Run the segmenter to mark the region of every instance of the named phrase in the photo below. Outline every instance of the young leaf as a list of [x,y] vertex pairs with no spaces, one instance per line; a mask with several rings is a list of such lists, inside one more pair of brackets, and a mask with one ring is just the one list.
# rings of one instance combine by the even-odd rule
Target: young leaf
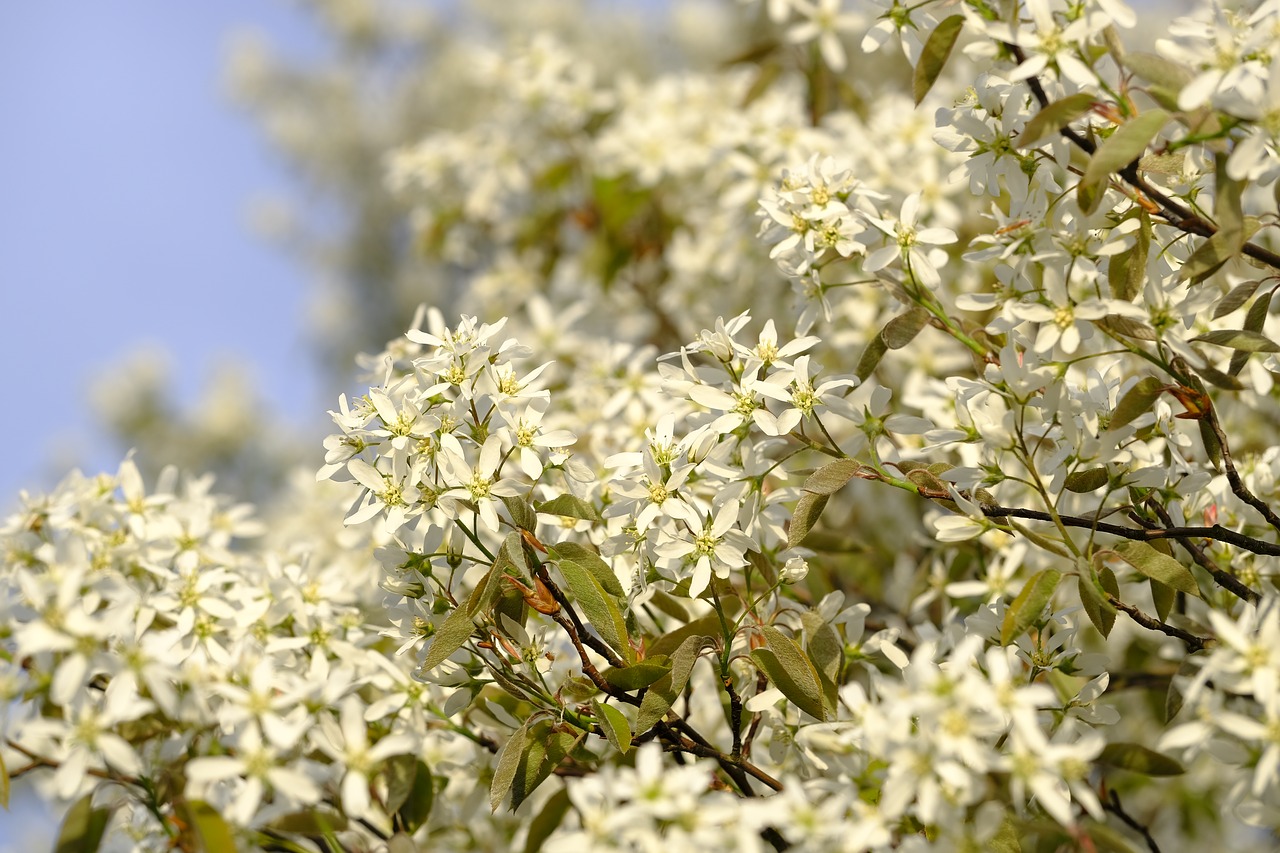
[[8,812],[10,799],[10,778],[1,754],[0,757],[0,806]]
[[1152,109],[1144,112],[1122,125],[1100,145],[1092,157],[1078,186],[1079,202],[1082,212],[1091,213],[1096,208],[1106,184],[1112,174],[1119,171],[1135,160],[1139,159],[1151,141],[1163,129],[1170,115],[1161,109]]
[[550,550],[572,594],[587,620],[599,633],[602,639],[629,663],[634,662],[635,653],[630,644],[625,620],[620,606],[621,586],[613,572],[598,555],[579,545],[566,543]]
[[523,853],[540,853],[546,841],[560,825],[571,804],[567,788],[562,787],[546,801],[541,810],[530,822]]
[[206,853],[235,850],[236,846],[233,833],[218,811],[206,802],[199,800],[180,800],[174,805],[177,815],[189,829],[197,849]]
[[1159,397],[1165,385],[1154,377],[1143,377],[1121,397],[1112,413],[1107,429],[1114,430],[1124,426],[1149,410]]
[[637,662],[629,666],[620,668],[610,668],[603,673],[605,680],[612,686],[625,691],[633,691],[645,688],[657,681],[670,671],[671,663],[665,656],[657,655]]
[[805,539],[819,518],[829,499],[828,495],[805,492],[798,501],[788,529],[788,547],[795,547]]
[[1215,330],[1191,339],[1194,342],[1201,342],[1230,348],[1251,353],[1262,352],[1272,353],[1280,351],[1280,345],[1258,332],[1243,330]]
[[419,668],[425,673],[442,663],[467,642],[476,627],[464,608],[460,607],[451,612],[433,638],[425,658]]
[[774,685],[797,707],[821,721],[825,719],[824,696],[819,676],[813,664],[797,643],[774,627],[766,625],[760,628],[765,641],[765,646],[751,651],[751,657]]
[[1020,148],[1034,147],[1046,134],[1055,133],[1091,110],[1095,101],[1094,97],[1089,93],[1081,92],[1050,104],[1039,111],[1025,125],[1022,132],[1014,142],[1015,147]]
[[632,735],[626,718],[618,709],[593,699],[591,703],[595,716],[609,743],[624,754],[630,750],[632,742]]
[[1151,83],[1166,87],[1175,95],[1194,78],[1195,72],[1186,66],[1155,54],[1143,52],[1128,52],[1124,58],[1124,66]]
[[[1259,333],[1263,331],[1271,302],[1272,292],[1268,292],[1259,296],[1252,304],[1247,312],[1243,327],[1245,331]],[[1250,353],[1242,351],[1238,351],[1233,354],[1228,370],[1229,375],[1236,376],[1241,372],[1249,357]]]
[[1148,583],[1152,597],[1157,618],[1161,621],[1166,621],[1176,601],[1176,591],[1162,583],[1152,579],[1148,579]]
[[914,307],[906,312],[891,319],[882,330],[880,334],[888,348],[894,350],[900,349],[908,345],[928,323],[931,316],[924,308]]
[[1078,576],[1078,592],[1084,609],[1095,627],[1104,638],[1108,637],[1116,619],[1116,609],[1106,597],[1104,588],[1091,566],[1086,565],[1082,567]]
[[1149,776],[1173,776],[1185,773],[1183,766],[1174,759],[1135,743],[1124,742],[1108,743],[1094,762],[1102,765],[1123,769]]
[[512,788],[520,762],[524,758],[529,740],[529,728],[539,718],[531,717],[522,725],[516,729],[497,754],[494,773],[490,788],[490,799],[491,811],[495,812]]
[[553,549],[554,559],[571,561],[581,565],[589,571],[603,589],[611,595],[625,598],[625,591],[613,570],[596,551],[575,542],[565,542],[558,545]]
[[1138,207],[1137,212],[1139,227],[1132,247],[1111,257],[1108,264],[1108,280],[1112,294],[1115,298],[1130,302],[1141,293],[1146,280],[1146,271],[1152,234],[1150,215],[1144,210]]
[[1216,305],[1212,314],[1212,319],[1217,319],[1233,312],[1243,306],[1260,286],[1261,281],[1255,280],[1241,283],[1230,290]]
[[1229,261],[1240,254],[1245,241],[1245,231],[1236,230],[1219,230],[1201,244],[1186,260],[1179,273],[1180,277],[1195,283],[1201,283]]
[[64,817],[54,849],[54,853],[95,853],[100,846],[110,814],[107,808],[96,808],[92,806],[93,793],[90,792],[73,804]]
[[960,15],[953,15],[941,21],[926,41],[919,60],[914,70],[912,87],[914,102],[917,106],[921,103],[940,75],[963,28],[964,18]]
[[537,505],[536,509],[538,513],[582,519],[597,523],[603,523],[603,518],[596,507],[590,502],[570,494],[561,494],[550,500]]
[[1065,477],[1064,488],[1068,491],[1079,494],[1087,494],[1107,485],[1109,477],[1106,467],[1095,468],[1075,471]]
[[855,369],[855,373],[859,379],[866,380],[874,371],[883,357],[888,351],[889,347],[882,334],[876,334],[869,339]]
[[532,531],[536,529],[537,519],[533,506],[524,498],[517,496],[501,496],[500,498],[511,516],[513,522],[517,528]]
[[411,834],[427,822],[434,802],[434,781],[429,765],[421,759],[410,756],[397,756],[388,761],[408,759],[410,769],[406,772],[402,770],[398,775],[398,786],[396,790],[398,803],[392,807],[389,782],[387,811],[396,814],[403,829]]
[[1037,573],[1026,583],[1005,614],[1001,629],[1001,644],[1007,646],[1038,620],[1042,612],[1051,599],[1063,574],[1056,570],[1048,569]]
[[686,637],[671,657],[671,671],[649,687],[643,698],[638,712],[635,732],[637,736],[645,734],[664,717],[686,686],[693,666],[701,652],[715,643],[709,636],[696,635]]
[[803,484],[803,491],[821,495],[829,495],[843,488],[855,475],[860,467],[859,463],[852,459],[838,459],[823,466],[810,475]]
[[1148,543],[1136,540],[1127,540],[1116,545],[1112,550],[1125,561],[1144,575],[1174,589],[1201,598],[1200,591],[1193,575],[1187,567],[1174,558],[1159,552]]
[[1156,331],[1149,325],[1137,319],[1116,314],[1112,314],[1093,321],[1096,326],[1113,335],[1128,337],[1138,340],[1155,341],[1158,337]]
[[553,727],[549,721],[543,720],[530,730],[525,746],[525,750],[516,768],[514,781],[511,785],[511,810],[515,811],[563,761],[585,736],[585,732],[575,730],[570,727]]

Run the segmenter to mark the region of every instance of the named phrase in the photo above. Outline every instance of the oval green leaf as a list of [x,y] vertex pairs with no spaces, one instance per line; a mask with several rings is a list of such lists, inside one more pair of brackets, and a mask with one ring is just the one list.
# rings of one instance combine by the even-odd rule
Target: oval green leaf
[[1060,571],[1049,569],[1037,573],[1026,583],[1005,614],[1001,629],[1001,645],[1008,645],[1036,622],[1051,599],[1062,576]]

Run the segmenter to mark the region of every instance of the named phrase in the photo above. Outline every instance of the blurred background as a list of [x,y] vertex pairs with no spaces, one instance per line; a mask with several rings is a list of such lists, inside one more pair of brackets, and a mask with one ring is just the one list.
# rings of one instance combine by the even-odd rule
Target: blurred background
[[[315,414],[327,408],[303,329],[305,271],[248,227],[254,210],[289,183],[285,167],[230,95],[227,54],[247,23],[283,53],[304,58],[317,52],[321,38],[310,17],[291,4],[236,0],[192,5],[143,0],[98,4],[53,1],[0,6],[0,277],[0,362],[9,392],[0,440],[8,450],[0,467],[0,506],[11,507],[19,488],[47,489],[72,466],[112,471],[144,420],[201,417],[214,432],[232,430],[244,405],[264,405],[277,417],[323,429]],[[255,388],[263,400],[232,400]]]

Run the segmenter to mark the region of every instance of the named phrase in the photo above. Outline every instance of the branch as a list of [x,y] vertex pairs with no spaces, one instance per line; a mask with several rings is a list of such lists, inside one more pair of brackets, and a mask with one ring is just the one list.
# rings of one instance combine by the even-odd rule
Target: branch
[[[1217,227],[1150,184],[1139,174],[1136,159],[1117,173],[1125,182],[1155,202],[1170,225],[1188,234],[1205,237],[1210,237],[1217,233]],[[1249,242],[1245,242],[1240,252],[1280,271],[1280,255]],[[1060,131],[1062,135],[1088,154],[1093,154],[1097,148],[1091,141],[1065,125]],[[1037,76],[1033,75],[1026,80],[1034,96],[1043,109],[1051,103]],[[1005,42],[1004,46],[1020,64],[1026,60],[1025,54],[1019,46]]]
[[1214,407],[1210,404],[1205,414],[1206,421],[1218,440],[1224,469],[1233,492],[1240,499],[1257,510],[1272,527],[1280,532],[1280,516],[1275,513],[1266,502],[1254,495],[1244,484],[1234,464],[1225,433],[1222,428]]
[[1195,652],[1203,650],[1210,641],[1149,616],[1136,607],[1125,603],[1108,593],[1107,599],[1116,609],[1121,610],[1127,614],[1136,622],[1147,629],[1160,632],[1183,641],[1188,647],[1190,651]]
[[[1064,526],[1096,531],[1132,540],[1145,541],[1164,539],[1181,540],[1185,539],[1206,538],[1224,542],[1254,553],[1269,556],[1280,556],[1280,545],[1266,542],[1229,529],[1217,524],[1204,527],[1134,528],[1100,521],[1093,518],[1065,515],[1054,516],[1044,511],[979,503],[980,507],[985,516],[993,518],[1011,517],[1050,522],[1058,521]],[[917,485],[917,493],[921,496],[932,500],[951,501],[950,492]]]
[[1124,823],[1143,837],[1149,850],[1153,853],[1160,853],[1160,849],[1147,827],[1140,823],[1126,812],[1122,806],[1117,792],[1112,788],[1108,793],[1108,800],[1102,803],[1105,810],[1113,813]]
[[[1260,601],[1261,595],[1240,581],[1235,575],[1218,567],[1214,561],[1210,559],[1201,546],[1191,541],[1184,539],[1178,542],[1191,556],[1194,561],[1208,572],[1218,584],[1247,602],[1256,603]],[[1159,516],[1166,528],[1173,528],[1173,522],[1165,507],[1152,501],[1151,507]],[[1144,520],[1134,514],[1130,516],[1140,524],[1147,524]]]

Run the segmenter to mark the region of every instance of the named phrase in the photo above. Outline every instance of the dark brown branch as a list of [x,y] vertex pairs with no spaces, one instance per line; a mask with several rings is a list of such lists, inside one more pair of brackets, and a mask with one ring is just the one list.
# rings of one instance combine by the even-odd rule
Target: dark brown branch
[[1151,853],[1160,853],[1160,849],[1147,827],[1140,823],[1126,812],[1122,806],[1117,792],[1112,788],[1108,793],[1107,801],[1103,802],[1104,809],[1114,814],[1125,824],[1142,836]]
[[[1242,582],[1233,574],[1220,568],[1205,552],[1201,546],[1187,539],[1182,539],[1178,542],[1190,555],[1194,561],[1208,572],[1218,584],[1246,602],[1257,603],[1260,599],[1260,595]],[[1162,505],[1152,502],[1151,506],[1168,530],[1174,527],[1171,517]],[[1139,517],[1135,517],[1135,521],[1145,524]]]
[[[1169,224],[1185,233],[1210,238],[1219,231],[1216,226],[1153,186],[1140,175],[1136,159],[1117,173],[1124,181],[1157,204]],[[1280,271],[1280,255],[1249,242],[1245,242],[1240,252]],[[1082,150],[1091,155],[1096,151],[1096,147],[1091,141],[1069,127],[1065,126],[1060,129],[1061,134]],[[1028,85],[1042,109],[1051,103],[1037,76],[1027,78]],[[1025,54],[1019,46],[1006,43],[1005,46],[1020,64],[1026,60]]]
[[1244,484],[1235,466],[1231,455],[1227,438],[1222,428],[1214,407],[1210,405],[1204,416],[1219,442],[1223,466],[1233,492],[1236,496],[1259,512],[1274,529],[1280,531],[1280,516],[1264,501],[1252,493]]
[[1184,642],[1192,652],[1203,650],[1209,641],[1188,632],[1147,615],[1135,606],[1127,604],[1108,594],[1107,599],[1115,608],[1126,613],[1136,622],[1149,630],[1157,631],[1178,639]]
[[[1225,542],[1253,553],[1270,556],[1280,556],[1280,545],[1266,542],[1229,529],[1217,524],[1205,527],[1135,528],[1104,522],[1091,518],[1066,515],[1054,516],[1044,511],[987,504],[979,504],[984,515],[992,518],[1011,517],[1042,521],[1051,523],[1060,522],[1063,526],[1097,531],[1136,541],[1150,541],[1164,539],[1177,540],[1203,538]],[[917,490],[919,495],[933,500],[950,501],[951,493],[919,485]]]

